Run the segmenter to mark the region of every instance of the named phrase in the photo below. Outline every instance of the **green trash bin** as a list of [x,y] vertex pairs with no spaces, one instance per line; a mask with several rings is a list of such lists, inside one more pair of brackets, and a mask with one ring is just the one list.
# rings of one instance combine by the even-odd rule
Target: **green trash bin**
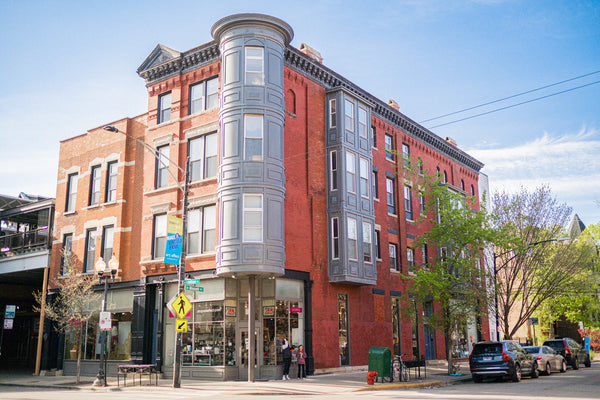
[[369,349],[368,360],[368,370],[377,372],[378,374],[377,378],[380,378],[383,382],[384,378],[391,379],[391,352],[389,348],[385,347],[372,347]]

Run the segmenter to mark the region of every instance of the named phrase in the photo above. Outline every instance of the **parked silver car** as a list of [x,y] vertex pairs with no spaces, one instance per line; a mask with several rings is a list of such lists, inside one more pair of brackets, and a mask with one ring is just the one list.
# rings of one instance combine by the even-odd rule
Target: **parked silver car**
[[566,372],[567,368],[567,363],[563,356],[558,353],[548,346],[527,346],[523,348],[537,360],[538,369],[541,374],[550,375],[552,371]]

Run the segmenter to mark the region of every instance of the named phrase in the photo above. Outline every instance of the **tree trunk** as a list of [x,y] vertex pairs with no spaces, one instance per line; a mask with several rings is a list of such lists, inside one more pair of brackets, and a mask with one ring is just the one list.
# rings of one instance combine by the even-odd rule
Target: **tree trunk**
[[80,379],[81,359],[81,352],[82,332],[82,328],[80,324],[78,331],[77,332],[77,337],[76,341],[77,345],[77,365],[76,380],[76,384],[80,384]]
[[448,371],[448,375],[450,375],[454,372],[452,365],[452,353],[451,348],[452,344],[451,331],[451,326],[450,315],[448,307],[444,304],[444,333],[446,353],[446,358]]

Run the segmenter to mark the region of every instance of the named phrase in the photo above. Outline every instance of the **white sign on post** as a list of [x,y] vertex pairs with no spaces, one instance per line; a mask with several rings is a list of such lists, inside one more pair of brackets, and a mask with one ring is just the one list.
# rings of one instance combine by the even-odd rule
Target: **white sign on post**
[[99,323],[101,332],[102,331],[110,331],[112,327],[111,314],[110,312],[100,312],[100,323]]

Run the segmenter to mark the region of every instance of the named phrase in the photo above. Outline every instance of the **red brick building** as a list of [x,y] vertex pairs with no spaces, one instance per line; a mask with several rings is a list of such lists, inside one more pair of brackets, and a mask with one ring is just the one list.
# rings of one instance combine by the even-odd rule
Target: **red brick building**
[[[294,32],[285,22],[265,15],[241,14],[221,19],[211,29],[215,40],[183,53],[158,45],[138,69],[148,89],[148,112],[138,117],[112,122],[110,130],[99,128],[61,142],[55,217],[52,276],[61,275],[61,249],[66,248],[80,258],[82,271],[91,273],[96,259],[115,256],[120,265],[118,281],[111,285],[109,308],[115,315],[108,342],[109,371],[124,358],[139,363],[155,363],[167,375],[172,374],[175,324],[165,304],[177,293],[177,266],[164,263],[169,217],[183,216],[186,162],[190,177],[187,216],[187,256],[184,279],[199,281],[186,287],[185,292],[193,303],[188,333],[183,334],[182,376],[210,379],[245,379],[249,361],[256,356],[257,374],[264,378],[281,377],[281,343],[285,337],[294,345],[304,344],[309,355],[308,370],[366,365],[370,346],[382,346],[429,359],[445,358],[443,335],[401,313],[413,306],[403,296],[407,284],[400,276],[436,254],[436,249],[408,250],[413,240],[427,230],[427,224],[412,224],[420,211],[421,202],[401,175],[403,155],[421,159],[430,169],[437,168],[451,186],[466,195],[477,195],[481,163],[400,113],[397,108],[378,99],[323,65],[319,54],[304,44],[299,50],[289,45]],[[95,374],[99,346],[96,326],[90,323],[85,349],[87,374]],[[469,337],[486,338],[473,326],[464,331],[462,346]],[[427,317],[436,304],[418,305]],[[62,367],[69,374],[75,364],[65,360]],[[253,325],[256,333],[254,345],[247,337]]]

